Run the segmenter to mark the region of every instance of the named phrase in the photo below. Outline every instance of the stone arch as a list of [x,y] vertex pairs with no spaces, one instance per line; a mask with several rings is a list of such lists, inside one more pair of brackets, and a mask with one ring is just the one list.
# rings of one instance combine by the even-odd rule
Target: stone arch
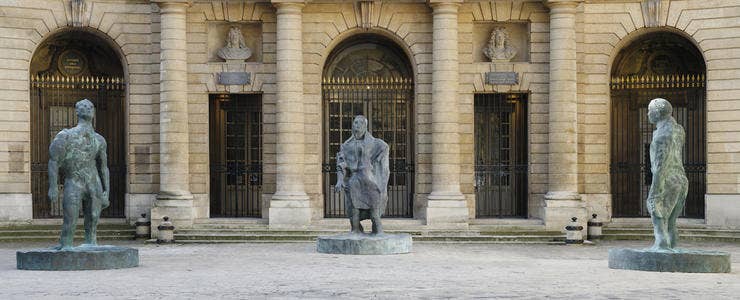
[[44,185],[48,186],[44,165],[48,160],[48,154],[45,150],[56,132],[62,129],[77,125],[73,107],[76,101],[86,97],[96,104],[96,116],[95,121],[96,131],[106,138],[108,145],[108,163],[111,178],[110,193],[111,206],[103,211],[103,217],[125,217],[128,174],[127,170],[128,144],[127,132],[128,116],[128,70],[124,52],[117,42],[101,31],[90,27],[64,27],[50,32],[36,44],[29,63],[31,132],[31,185],[34,218],[58,217],[61,211],[59,207],[47,204]]
[[644,203],[651,176],[648,150],[652,128],[645,118],[647,101],[659,97],[668,99],[674,106],[674,118],[685,127],[687,134],[684,150],[684,164],[690,184],[686,207],[682,217],[704,218],[704,196],[706,189],[707,138],[706,133],[706,79],[707,69],[705,57],[698,43],[686,33],[671,27],[639,29],[622,38],[612,51],[607,67],[609,137],[607,141],[609,152],[609,182],[613,215],[617,217],[647,216],[647,210]]

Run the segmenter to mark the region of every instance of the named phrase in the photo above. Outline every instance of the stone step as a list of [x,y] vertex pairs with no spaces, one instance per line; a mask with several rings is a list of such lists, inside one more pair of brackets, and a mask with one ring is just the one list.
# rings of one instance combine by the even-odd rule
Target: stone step
[[[57,235],[57,236],[62,232],[59,230],[0,230],[0,237],[7,236],[42,236]],[[133,230],[117,230],[97,229],[97,236],[126,236],[133,237],[137,231]],[[82,234],[85,229],[81,229],[76,232]]]
[[[679,241],[713,242],[725,242],[740,243],[740,237],[733,235],[712,235],[690,234],[680,234],[679,237]],[[652,232],[648,233],[611,233],[602,235],[601,240],[653,240],[654,236]]]
[[[679,235],[689,234],[698,235],[721,236],[733,236],[740,237],[740,230],[718,229],[685,229],[679,228]],[[605,234],[653,234],[653,228],[605,228],[601,231]]]
[[[179,232],[175,234],[175,240],[179,242],[228,242],[241,241],[245,242],[260,241],[272,241],[276,242],[291,241],[314,241],[319,234],[303,231],[305,232],[292,232],[289,234],[270,232],[248,233],[250,232],[211,232],[209,233]],[[564,235],[560,234],[556,235],[551,233],[543,234],[499,234],[497,235],[492,233],[487,235],[471,234],[460,235],[440,234],[421,234],[413,235],[414,241],[439,242],[496,242],[519,243],[547,243],[560,242],[564,241]],[[340,232],[321,232],[320,236],[325,234],[327,235],[336,234]]]
[[[16,224],[0,227],[0,241],[11,241],[15,242],[32,241],[57,241],[61,232],[61,224],[48,224],[55,222],[47,221],[46,223],[38,224]],[[135,235],[135,227],[129,225],[124,223],[119,224],[100,224],[97,229],[97,236],[99,240],[126,240],[133,239]],[[84,225],[77,225],[75,233],[76,239],[82,239],[84,235]]]
[[[59,240],[59,235],[41,235],[37,236],[0,236],[0,243],[5,242],[22,242],[45,241],[50,241],[50,242]],[[133,234],[131,235],[98,235],[98,240],[133,240]],[[75,235],[75,241],[78,242],[84,239],[84,235]]]

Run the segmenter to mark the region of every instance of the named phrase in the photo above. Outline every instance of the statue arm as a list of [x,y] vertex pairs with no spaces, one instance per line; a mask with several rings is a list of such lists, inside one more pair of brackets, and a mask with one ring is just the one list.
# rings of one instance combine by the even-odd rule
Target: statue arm
[[104,207],[107,207],[109,202],[110,181],[110,177],[109,170],[107,162],[107,144],[105,140],[102,136],[97,136],[100,144],[97,157],[99,165],[99,175],[101,179],[102,187],[104,195],[103,204]]
[[344,187],[345,183],[346,162],[343,153],[343,146],[340,146],[340,148],[339,153],[338,151],[336,155],[337,171],[337,179],[336,188],[341,190]]
[[61,158],[62,153],[64,150],[65,135],[61,132],[56,136],[52,142],[49,147],[49,152],[48,173],[49,185],[48,196],[50,202],[54,202],[58,200],[58,184],[59,162]]
[[660,135],[655,137],[651,145],[651,156],[652,184],[649,193],[649,198],[656,200],[662,199],[664,191],[666,178],[668,174],[666,174],[667,168],[665,168],[669,150],[669,135]]
[[388,183],[390,173],[389,164],[389,147],[387,144],[383,143],[381,150],[381,152],[379,156],[380,164],[381,179],[379,188],[383,191],[386,191]]

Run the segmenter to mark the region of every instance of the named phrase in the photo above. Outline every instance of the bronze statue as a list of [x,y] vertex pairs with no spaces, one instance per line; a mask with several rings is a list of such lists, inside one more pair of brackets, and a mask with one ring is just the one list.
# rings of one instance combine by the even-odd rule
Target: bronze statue
[[64,129],[57,134],[49,148],[50,159],[48,164],[49,184],[48,198],[52,201],[58,201],[58,183],[59,169],[65,174],[63,201],[63,223],[58,250],[65,250],[73,248],[74,234],[81,204],[84,210],[85,243],[81,246],[86,247],[97,246],[96,229],[100,214],[103,209],[109,206],[109,171],[107,165],[107,147],[105,139],[94,131],[92,124],[94,113],[94,104],[85,98],[75,104],[76,113],[78,117],[78,125],[70,129]]
[[671,251],[676,247],[678,239],[678,231],[676,227],[676,219],[683,210],[688,190],[688,182],[683,165],[682,154],[685,138],[685,133],[683,127],[677,123],[671,115],[673,106],[666,100],[661,98],[656,98],[649,103],[648,110],[649,121],[656,126],[650,147],[650,153],[652,177],[652,184],[650,188],[647,204],[654,228],[655,243],[651,250],[662,251]]
[[346,212],[350,220],[352,233],[362,233],[363,229],[360,223],[361,220],[372,219],[372,234],[383,234],[381,216],[385,209],[388,200],[387,187],[390,173],[389,166],[389,146],[382,140],[374,137],[367,131],[368,121],[364,116],[359,115],[354,118],[352,128],[352,136],[341,145],[340,150],[337,154],[337,171],[338,175],[336,189],[345,191],[345,204]]

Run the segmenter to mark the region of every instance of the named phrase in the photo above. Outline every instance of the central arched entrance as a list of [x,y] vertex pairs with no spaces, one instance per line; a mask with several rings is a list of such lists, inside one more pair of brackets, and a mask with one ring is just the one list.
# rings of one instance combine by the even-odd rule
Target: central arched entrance
[[706,118],[705,81],[706,67],[700,51],[692,43],[682,36],[669,32],[653,32],[642,36],[620,51],[613,64],[611,84],[611,182],[613,217],[644,217],[649,216],[646,205],[646,200],[652,177],[650,166],[649,148],[655,126],[649,123],[647,117],[647,105],[653,98],[665,98],[674,106],[673,116],[686,130],[686,140],[683,152],[684,165],[689,182],[689,191],[682,217],[704,218],[704,197],[706,190]]
[[[126,167],[125,126],[125,92],[126,88],[123,65],[114,49],[110,46],[110,42],[97,34],[86,30],[64,30],[50,37],[39,45],[32,58],[30,69],[31,155],[31,184],[34,218],[57,218],[62,216],[61,201],[51,202],[47,199],[49,147],[51,141],[61,129],[77,126],[77,118],[74,107],[75,102],[86,98],[92,101],[95,106],[95,116],[93,122],[96,131],[106,139],[108,163],[110,174],[110,206],[101,212],[101,217],[125,217]],[[64,183],[63,172],[58,182]],[[59,185],[61,196],[63,185]]]
[[323,182],[325,217],[345,217],[344,200],[340,192],[333,190],[336,183],[336,154],[341,144],[351,136],[351,127],[354,115],[364,114],[369,119],[369,129],[375,137],[382,139],[390,145],[390,166],[391,172],[388,188],[389,201],[384,216],[389,217],[413,217],[414,180],[414,127],[413,100],[414,94],[413,71],[405,53],[392,41],[379,35],[367,34],[359,34],[345,41],[335,48],[329,56],[323,72],[322,87],[324,131],[323,138]]

